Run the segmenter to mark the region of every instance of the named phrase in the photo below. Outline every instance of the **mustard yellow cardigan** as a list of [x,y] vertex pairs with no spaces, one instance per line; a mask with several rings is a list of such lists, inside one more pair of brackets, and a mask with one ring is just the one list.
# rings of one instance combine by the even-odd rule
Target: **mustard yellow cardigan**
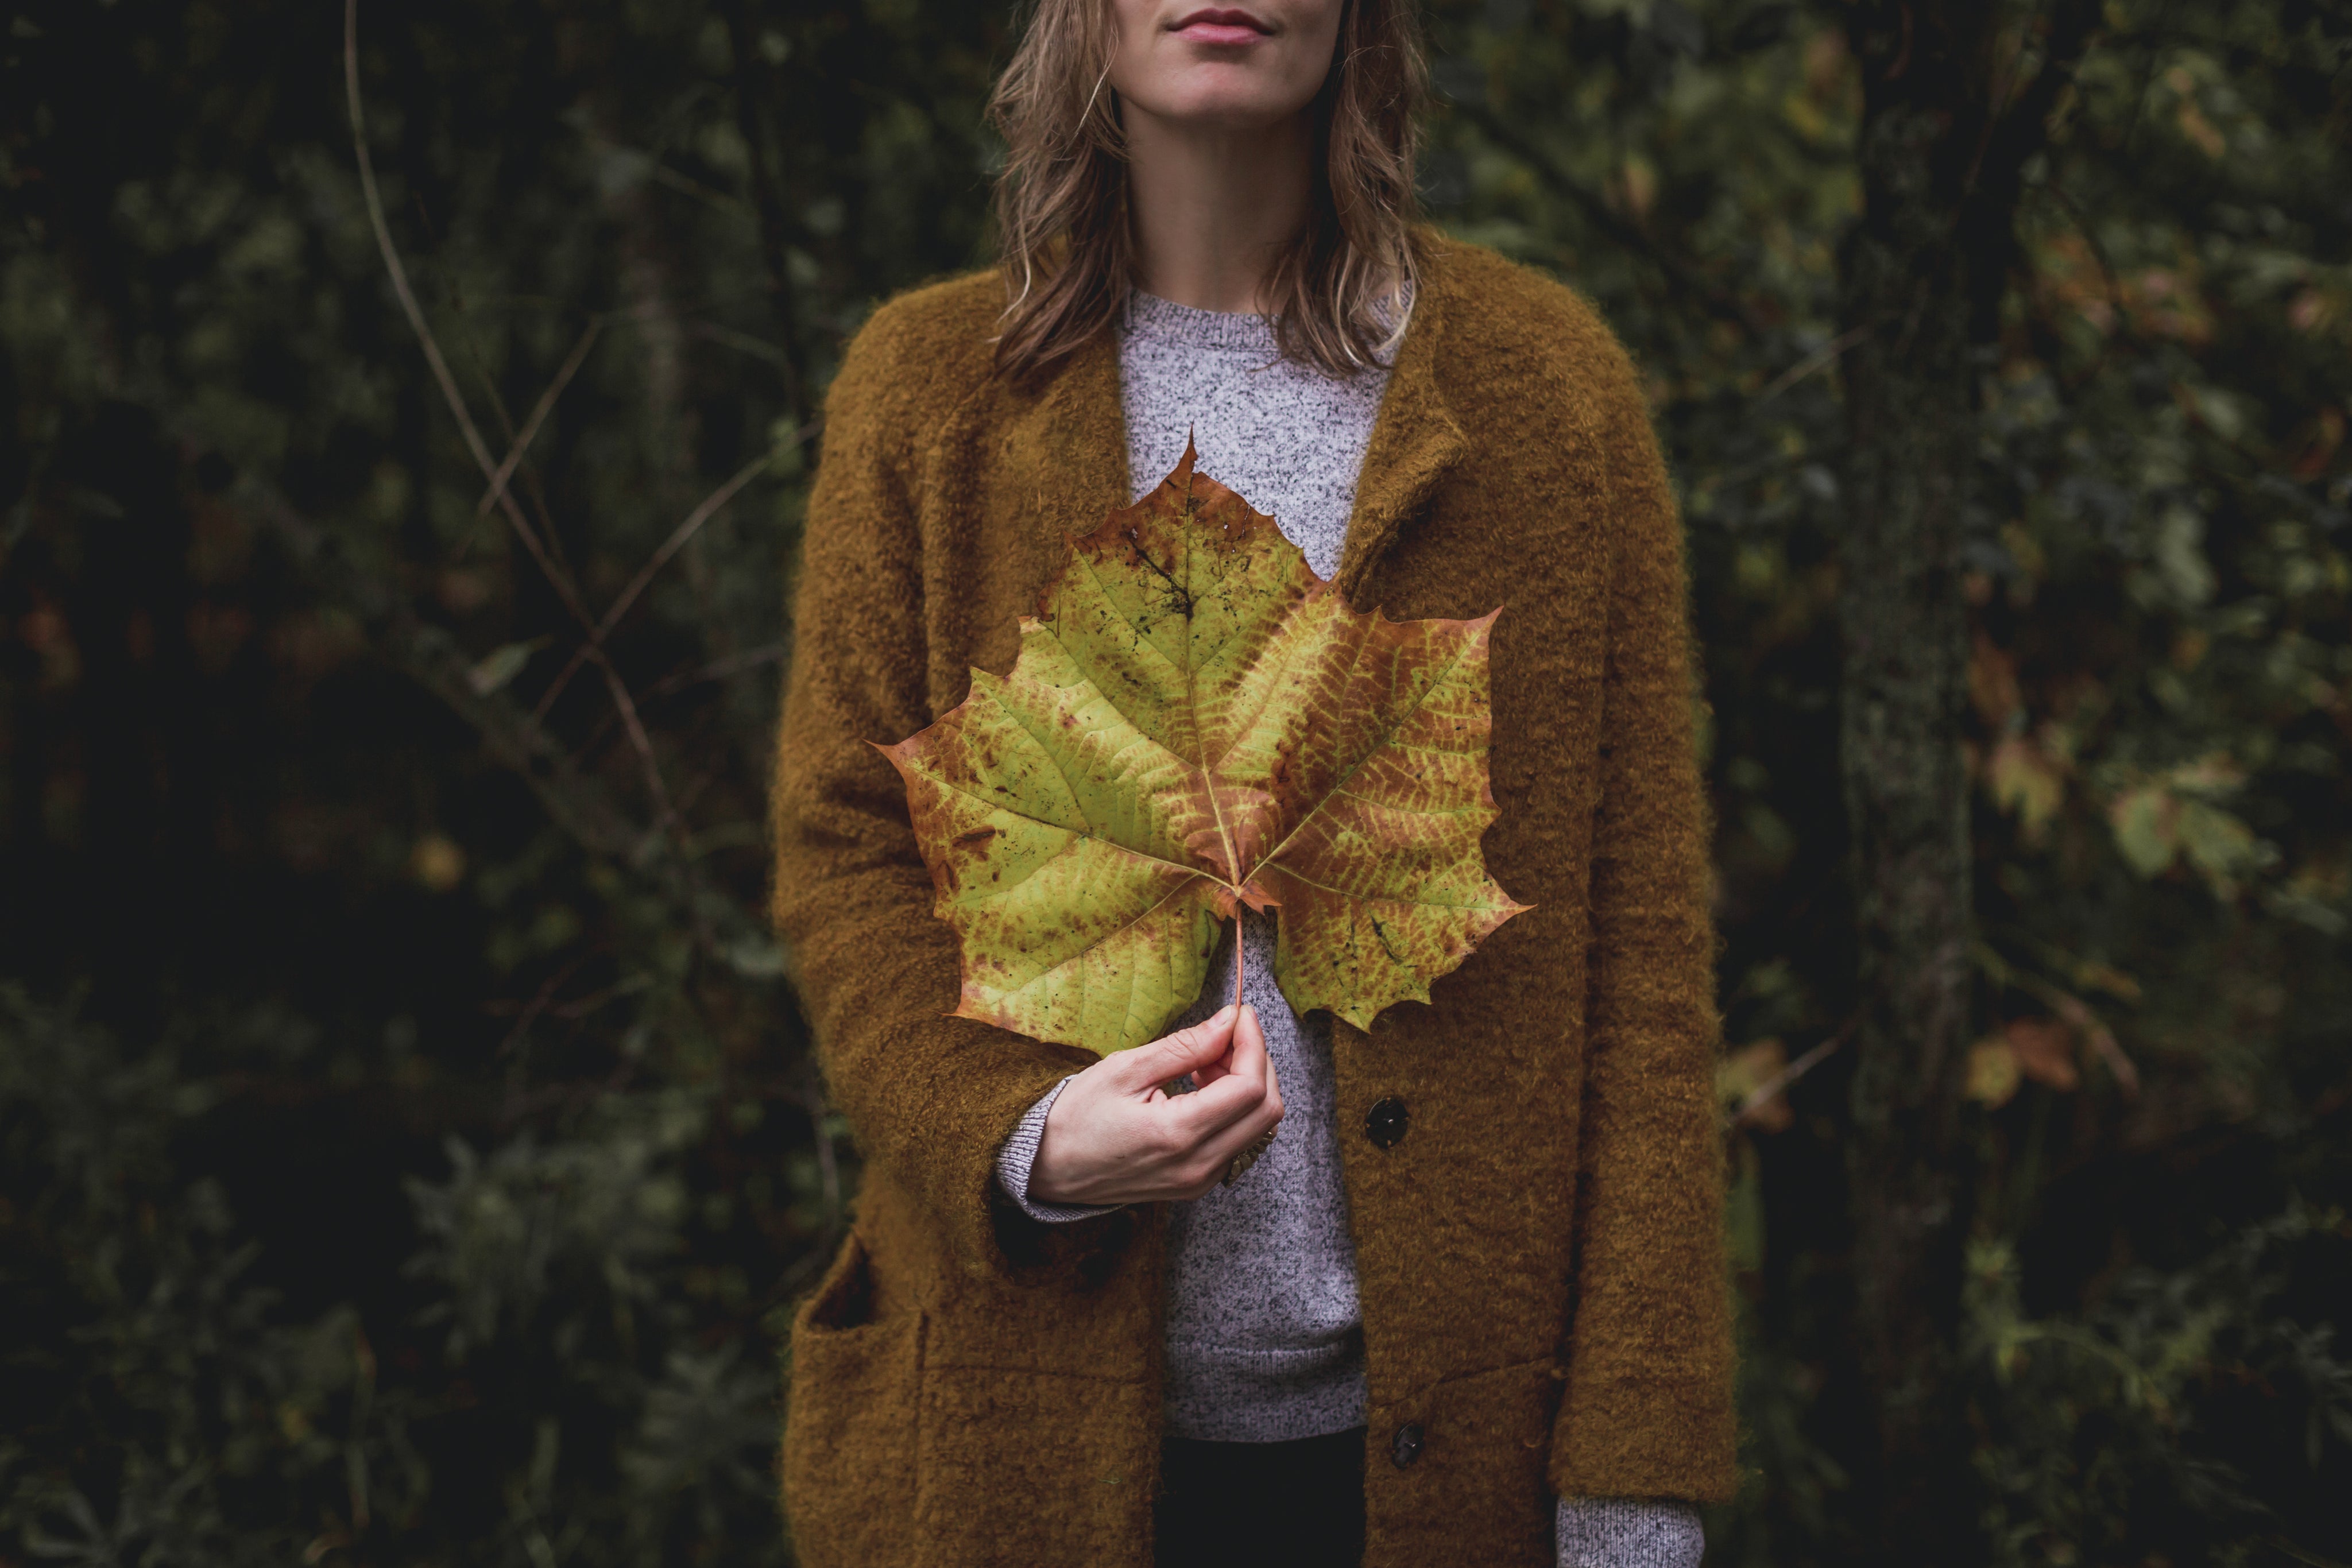
[[[1736,1484],[1706,848],[1678,517],[1633,370],[1608,329],[1572,291],[1479,249],[1436,239],[1365,460],[1338,580],[1351,603],[1404,618],[1503,613],[1494,631],[1491,872],[1530,912],[1501,928],[1423,1005],[1394,1007],[1367,1033],[1336,1025],[1333,1051],[1369,1382],[1367,1568],[1549,1564],[1553,1494],[1720,1500]],[[1066,547],[1127,497],[1116,345],[1104,339],[1034,385],[993,376],[989,341],[1003,298],[993,275],[973,275],[895,298],[856,337],[829,397],[824,456],[811,501],[773,795],[775,904],[833,1092],[866,1158],[853,1231],[794,1323],[782,1473],[789,1528],[806,1568],[938,1568],[995,1563],[1144,1568],[1158,1456],[1161,1213],[1148,1207],[1048,1228],[1013,1210],[991,1178],[995,1153],[1030,1103],[1091,1056],[946,1015],[958,996],[958,956],[910,833],[900,780],[869,742],[897,742],[963,699],[970,668],[1010,669],[1017,628]]]

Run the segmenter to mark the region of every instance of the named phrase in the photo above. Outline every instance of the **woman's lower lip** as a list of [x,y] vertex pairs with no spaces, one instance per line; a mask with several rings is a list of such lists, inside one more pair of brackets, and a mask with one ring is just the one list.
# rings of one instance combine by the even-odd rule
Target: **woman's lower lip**
[[1242,46],[1256,43],[1266,36],[1249,26],[1202,22],[1192,24],[1179,29],[1178,36],[1197,43],[1216,46]]

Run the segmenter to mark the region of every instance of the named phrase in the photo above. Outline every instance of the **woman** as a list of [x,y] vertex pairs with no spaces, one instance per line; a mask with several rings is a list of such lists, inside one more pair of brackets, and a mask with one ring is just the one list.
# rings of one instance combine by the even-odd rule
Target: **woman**
[[[824,455],[812,500],[776,789],[777,903],[833,1089],[867,1157],[854,1232],[796,1322],[782,1481],[797,1551],[805,1564],[1696,1564],[1697,1502],[1727,1496],[1733,1473],[1703,812],[1695,761],[1678,523],[1632,367],[1586,305],[1558,284],[1412,227],[1412,148],[1422,64],[1402,0],[1267,0],[1209,10],[1185,0],[1043,0],[994,105],[1011,152],[999,193],[1004,266],[892,300],[856,338],[830,395]],[[1504,612],[1492,635],[1491,873],[1530,911],[1502,927],[1422,1005],[1393,1007],[1367,1032],[1292,1012],[1265,977],[1271,925],[1248,923],[1248,1007],[1208,1011],[1154,1044],[1102,1058],[953,1017],[960,961],[910,831],[902,783],[879,753],[962,700],[971,665],[1001,672],[1066,544],[1172,469],[1190,436],[1207,472],[1267,511],[1354,605],[1401,619]]]

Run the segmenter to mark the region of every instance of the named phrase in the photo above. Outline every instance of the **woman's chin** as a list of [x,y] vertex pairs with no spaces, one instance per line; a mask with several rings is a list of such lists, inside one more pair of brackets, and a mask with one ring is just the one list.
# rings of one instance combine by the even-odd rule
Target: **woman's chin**
[[1264,78],[1264,73],[1250,69],[1246,64],[1210,60],[1187,68],[1181,82],[1169,84],[1169,89],[1144,95],[1126,95],[1127,103],[1174,129],[1232,131],[1265,131],[1298,117],[1312,100],[1312,92],[1302,97]]

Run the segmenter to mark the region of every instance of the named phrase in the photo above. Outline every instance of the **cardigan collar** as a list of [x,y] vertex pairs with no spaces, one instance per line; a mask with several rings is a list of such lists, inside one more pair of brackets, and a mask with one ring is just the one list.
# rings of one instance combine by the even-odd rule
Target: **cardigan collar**
[[[1441,393],[1437,372],[1451,283],[1444,241],[1432,239],[1408,330],[1398,349],[1363,462],[1336,575],[1340,592],[1354,603],[1409,521],[1467,451],[1466,438]],[[1030,418],[1057,486],[1076,508],[1051,508],[1055,537],[1094,528],[1108,510],[1128,504],[1127,448],[1116,338],[1106,332],[1079,350],[1042,392]]]
[[1467,450],[1466,438],[1445,402],[1437,378],[1437,361],[1444,341],[1444,318],[1450,289],[1443,242],[1432,242],[1410,320],[1378,413],[1360,477],[1337,574],[1339,591],[1351,604],[1358,601],[1406,522],[1421,508]]
[[1032,415],[1048,463],[1044,472],[1056,476],[1054,483],[1081,507],[1076,517],[1061,518],[1057,535],[1075,535],[1098,527],[1107,512],[1129,505],[1129,478],[1118,348],[1115,336],[1106,331],[1079,350],[1045,389]]

